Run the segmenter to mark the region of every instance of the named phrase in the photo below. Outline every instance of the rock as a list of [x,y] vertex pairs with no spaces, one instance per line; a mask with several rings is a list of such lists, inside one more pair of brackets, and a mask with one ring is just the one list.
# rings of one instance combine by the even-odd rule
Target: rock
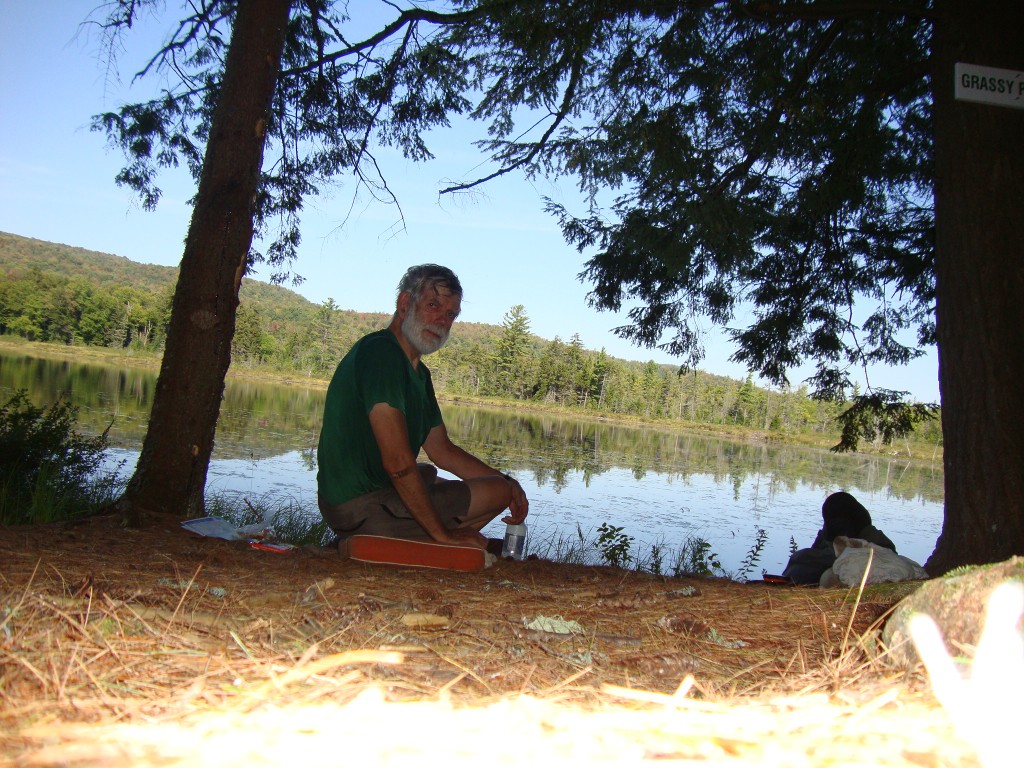
[[955,569],[944,576],[927,582],[898,604],[883,630],[882,638],[890,653],[890,659],[899,666],[910,669],[921,661],[910,637],[909,622],[913,615],[923,613],[932,617],[952,654],[960,655],[963,649],[972,649],[977,645],[984,623],[986,606],[990,595],[996,586],[1006,581],[1015,581],[1024,585],[1024,557],[1015,557],[1004,562],[986,566],[977,566]]

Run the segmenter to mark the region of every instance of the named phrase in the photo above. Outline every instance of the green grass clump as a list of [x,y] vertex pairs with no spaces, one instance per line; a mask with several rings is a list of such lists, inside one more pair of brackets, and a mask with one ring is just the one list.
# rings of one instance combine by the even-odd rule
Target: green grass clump
[[302,546],[324,546],[334,538],[334,533],[329,529],[317,510],[309,510],[292,497],[269,494],[253,499],[237,494],[207,495],[205,506],[208,515],[224,519],[237,528],[257,527],[266,531],[272,540]]
[[586,532],[577,522],[575,534],[564,533],[532,535],[529,547],[529,553],[543,559],[561,563],[581,565],[605,565],[662,576],[731,577],[723,568],[718,554],[714,552],[710,543],[698,536],[690,536],[677,547],[669,548],[662,540],[649,545],[649,552],[621,527],[603,523],[594,531]]

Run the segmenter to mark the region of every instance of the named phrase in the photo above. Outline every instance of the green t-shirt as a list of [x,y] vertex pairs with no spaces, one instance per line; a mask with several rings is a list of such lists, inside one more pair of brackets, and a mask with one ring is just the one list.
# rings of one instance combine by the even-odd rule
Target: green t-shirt
[[429,371],[422,361],[414,368],[392,332],[386,329],[369,334],[358,341],[340,362],[329,386],[325,401],[323,421],[318,447],[318,493],[328,504],[339,504],[361,495],[392,486],[391,481],[383,467],[380,453],[367,416],[377,403],[386,403],[405,414],[410,447],[414,456],[418,454],[430,430],[443,423]]

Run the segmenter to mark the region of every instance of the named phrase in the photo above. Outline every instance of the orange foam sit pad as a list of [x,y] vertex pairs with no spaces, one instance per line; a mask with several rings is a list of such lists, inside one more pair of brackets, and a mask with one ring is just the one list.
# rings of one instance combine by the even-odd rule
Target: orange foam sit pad
[[464,571],[476,571],[483,570],[485,566],[485,551],[476,547],[444,544],[433,542],[402,539],[370,535],[354,535],[348,539],[348,556],[356,561],[406,566]]

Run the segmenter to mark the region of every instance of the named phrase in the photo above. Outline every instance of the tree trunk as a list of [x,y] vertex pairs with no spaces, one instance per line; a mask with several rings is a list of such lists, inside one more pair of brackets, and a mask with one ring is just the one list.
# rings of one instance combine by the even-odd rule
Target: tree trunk
[[238,5],[218,100],[212,121],[196,202],[185,245],[172,306],[172,314],[146,436],[136,470],[116,508],[124,515],[126,524],[139,525],[145,511],[172,513],[184,518],[204,515],[205,483],[231,350],[240,286],[253,236],[254,203],[261,171],[267,124],[281,59],[291,0],[241,0]]
[[944,444],[945,510],[943,529],[926,569],[935,576],[961,564],[996,562],[1024,552],[1024,340],[1024,246],[1019,213],[1024,196],[1024,109],[954,99],[954,68],[955,62],[1024,71],[1024,3],[999,0],[949,0],[937,3],[934,76],[936,147],[936,299]]

